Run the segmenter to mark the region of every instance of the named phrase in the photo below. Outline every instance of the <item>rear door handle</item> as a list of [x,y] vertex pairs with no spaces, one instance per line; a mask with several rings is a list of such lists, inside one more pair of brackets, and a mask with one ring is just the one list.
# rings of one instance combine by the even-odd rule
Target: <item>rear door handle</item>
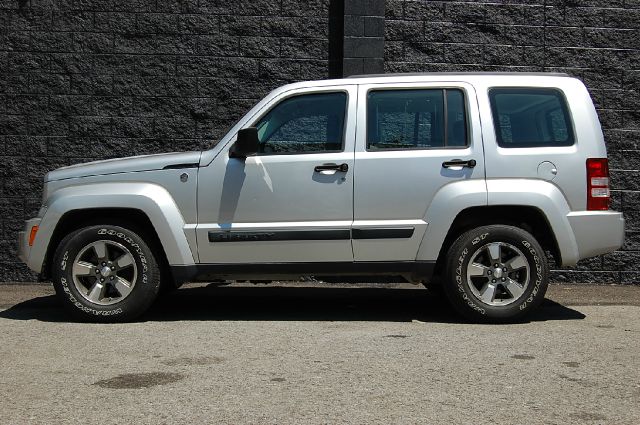
[[467,161],[459,159],[454,159],[452,160],[443,162],[442,165],[443,168],[464,167],[470,168],[474,168],[477,164],[476,160],[472,159]]
[[315,172],[331,171],[342,172],[347,172],[349,167],[347,163],[340,164],[328,163],[326,164],[318,165],[314,167]]

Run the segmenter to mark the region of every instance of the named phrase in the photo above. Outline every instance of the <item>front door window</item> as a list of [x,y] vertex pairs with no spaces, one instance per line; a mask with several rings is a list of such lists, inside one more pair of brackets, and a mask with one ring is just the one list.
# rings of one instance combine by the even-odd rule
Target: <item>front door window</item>
[[280,102],[256,123],[260,141],[259,154],[297,154],[312,153],[341,152],[344,147],[344,126],[347,95],[341,91],[332,93],[309,94],[291,97]]

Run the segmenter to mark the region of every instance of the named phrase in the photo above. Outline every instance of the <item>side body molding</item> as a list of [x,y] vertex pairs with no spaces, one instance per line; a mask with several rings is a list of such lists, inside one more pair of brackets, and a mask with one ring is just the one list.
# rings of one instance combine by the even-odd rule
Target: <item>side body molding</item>
[[[140,210],[147,215],[155,229],[166,253],[167,259],[170,265],[191,265],[195,263],[194,257],[184,232],[185,222],[183,217],[174,200],[167,190],[161,186],[150,183],[113,182],[105,183],[84,184],[62,188],[51,194],[48,201],[48,208],[42,219],[38,232],[38,239],[44,241],[50,241],[57,224],[65,213],[75,210],[98,208],[131,208]],[[34,244],[27,263],[33,271],[41,272],[48,244]]]
[[428,225],[417,255],[417,260],[426,261],[436,261],[443,243],[453,222],[458,214],[465,209],[472,207],[487,205],[487,187],[484,179],[473,179],[453,182],[446,185],[437,192],[427,209],[424,219]]

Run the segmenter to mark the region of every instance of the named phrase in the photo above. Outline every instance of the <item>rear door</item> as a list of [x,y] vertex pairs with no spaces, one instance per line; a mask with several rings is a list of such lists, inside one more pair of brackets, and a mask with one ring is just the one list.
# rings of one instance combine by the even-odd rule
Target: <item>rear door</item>
[[460,180],[485,178],[483,150],[475,91],[468,83],[436,83],[369,84],[359,86],[354,185],[354,222],[352,232],[354,257],[356,261],[411,261],[415,259],[429,222],[426,212],[435,194],[444,186]]

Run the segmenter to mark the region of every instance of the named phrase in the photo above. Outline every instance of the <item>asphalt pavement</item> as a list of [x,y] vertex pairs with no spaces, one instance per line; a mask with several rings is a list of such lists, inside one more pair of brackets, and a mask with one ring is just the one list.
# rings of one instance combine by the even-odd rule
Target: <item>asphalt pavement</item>
[[281,285],[190,285],[160,300],[149,313],[133,324],[85,324],[72,322],[58,304],[49,285],[0,285],[0,424],[72,424],[189,423],[242,424],[400,423],[415,424],[639,424],[640,414],[640,286],[552,286],[543,305],[525,323],[508,325],[480,325],[463,323],[435,293],[408,285],[320,285],[300,283]]

